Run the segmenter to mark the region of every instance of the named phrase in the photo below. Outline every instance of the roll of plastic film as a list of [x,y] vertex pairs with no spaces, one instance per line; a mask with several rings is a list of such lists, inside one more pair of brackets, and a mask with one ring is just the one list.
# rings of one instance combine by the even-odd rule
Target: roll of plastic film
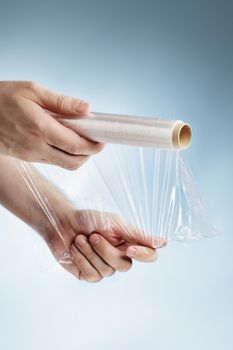
[[191,143],[192,133],[189,125],[180,120],[167,120],[155,118],[139,117],[124,115],[101,113],[96,113],[94,112],[92,117],[64,120],[60,120],[62,123],[76,132],[80,135],[91,140],[100,142],[130,145],[166,149],[186,149]]

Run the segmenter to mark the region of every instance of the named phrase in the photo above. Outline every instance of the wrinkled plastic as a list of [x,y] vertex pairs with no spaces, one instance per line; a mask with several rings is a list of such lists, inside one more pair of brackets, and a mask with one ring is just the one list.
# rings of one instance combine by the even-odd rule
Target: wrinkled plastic
[[[216,236],[218,233],[209,221],[208,214],[197,190],[196,185],[190,170],[186,162],[183,158],[181,152],[119,145],[107,145],[103,151],[92,158],[77,171],[71,172],[54,166],[35,164],[36,169],[60,189],[75,205],[80,212],[78,225],[80,225],[79,233],[83,231],[83,221],[89,222],[85,234],[90,234],[94,231],[101,231],[107,238],[109,234],[113,240],[121,230],[122,237],[130,243],[136,236],[138,242],[158,247],[171,240],[187,243],[208,237]],[[17,161],[18,168],[29,188],[40,205],[46,217],[62,241],[64,236],[64,229],[55,214],[55,210],[48,201],[39,182],[35,180],[28,164],[22,161]],[[69,247],[65,247],[63,256],[59,257],[60,262],[69,262]]]

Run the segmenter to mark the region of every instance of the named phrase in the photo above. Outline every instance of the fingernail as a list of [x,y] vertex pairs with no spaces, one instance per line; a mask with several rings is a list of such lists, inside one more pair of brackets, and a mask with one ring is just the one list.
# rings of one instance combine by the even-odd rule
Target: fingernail
[[129,247],[127,251],[127,256],[130,257],[135,257],[137,253],[137,249],[134,247]]
[[90,242],[94,244],[95,246],[100,240],[100,239],[98,235],[96,234],[92,234],[90,237]]
[[76,108],[76,112],[78,112],[82,109],[88,109],[90,108],[90,104],[88,102],[81,100],[80,99],[78,106]]
[[78,235],[80,236],[77,236],[76,241],[75,243],[79,246],[81,246],[85,245],[85,244],[87,241],[86,237],[82,235]]

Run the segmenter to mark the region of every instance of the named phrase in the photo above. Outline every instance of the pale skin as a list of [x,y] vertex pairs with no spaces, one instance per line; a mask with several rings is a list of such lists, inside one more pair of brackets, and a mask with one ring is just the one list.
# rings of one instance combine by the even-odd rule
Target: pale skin
[[156,243],[147,238],[142,232],[128,224],[121,218],[111,213],[103,213],[95,211],[77,210],[69,200],[50,183],[40,176],[32,166],[26,165],[38,188],[53,210],[53,214],[56,219],[57,227],[51,224],[38,202],[28,188],[16,165],[16,160],[10,156],[29,161],[43,162],[57,165],[70,170],[77,169],[93,154],[98,152],[103,148],[102,144],[86,140],[59,123],[56,119],[56,114],[65,118],[89,116],[90,105],[85,101],[54,93],[31,82],[0,82],[0,203],[21,219],[34,228],[42,237],[48,245],[53,255],[64,268],[81,280],[95,282],[112,275],[117,271],[124,272],[130,269],[133,258],[140,261],[151,262],[157,259]]
[[0,81],[0,153],[32,162],[37,162],[53,164],[70,170],[74,170],[78,168],[92,155],[102,150],[104,144],[90,141],[80,136],[57,121],[55,117],[69,118],[89,116],[90,112],[90,104],[86,101],[50,91],[34,82],[26,81]]
[[[151,262],[156,260],[157,256],[157,252],[155,248],[149,245],[147,239],[142,236],[139,231],[127,224],[120,218],[113,214],[86,210],[77,210],[67,199],[64,195],[38,174],[34,168],[29,165],[29,170],[42,194],[47,198],[59,223],[59,233],[50,222],[42,210],[38,202],[29,190],[16,165],[16,160],[8,156],[0,155],[1,172],[0,173],[0,203],[36,230],[46,242],[55,258],[61,263],[63,267],[79,279],[94,282],[100,281],[102,278],[113,275],[117,271],[123,272],[129,270],[132,264],[132,258],[140,261]],[[64,264],[62,260],[67,252],[71,257],[68,262]],[[62,233],[62,238],[58,235]]]

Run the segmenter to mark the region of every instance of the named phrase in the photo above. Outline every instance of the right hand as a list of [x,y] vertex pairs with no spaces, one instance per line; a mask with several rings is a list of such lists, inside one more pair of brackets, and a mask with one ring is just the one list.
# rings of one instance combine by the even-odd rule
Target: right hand
[[88,210],[77,210],[70,205],[60,211],[56,211],[56,217],[60,223],[59,229],[50,226],[42,230],[38,230],[42,235],[56,259],[66,270],[73,274],[79,279],[91,282],[97,282],[104,278],[112,275],[115,271],[126,272],[131,268],[133,259],[143,262],[153,262],[158,258],[156,247],[161,247],[165,246],[167,242],[165,240],[157,239],[147,236],[143,232],[126,222],[119,216],[111,213]]
[[66,169],[73,170],[79,168],[91,155],[100,151],[103,147],[102,143],[93,142],[78,135],[73,131],[58,122],[54,116],[59,115],[63,118],[80,117],[89,115],[90,106],[88,102],[52,92],[40,86],[33,82],[13,81],[0,81],[0,153],[32,162],[42,162],[57,165]]

